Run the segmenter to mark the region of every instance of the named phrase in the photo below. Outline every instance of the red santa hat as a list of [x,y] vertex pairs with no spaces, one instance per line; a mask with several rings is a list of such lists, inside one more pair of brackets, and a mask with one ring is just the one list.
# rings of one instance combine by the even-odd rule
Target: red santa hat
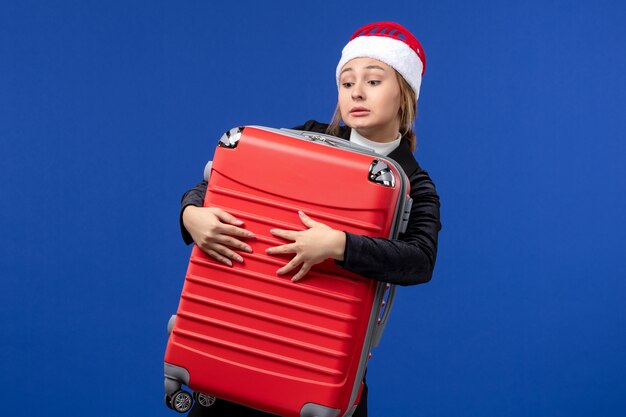
[[405,28],[399,24],[392,22],[377,22],[363,26],[355,32],[348,43],[343,49],[341,58],[336,69],[336,79],[338,87],[342,67],[349,61],[356,58],[372,58],[380,61],[390,66],[400,73],[412,88],[418,99],[421,84],[421,80],[426,68],[426,57],[419,41]]

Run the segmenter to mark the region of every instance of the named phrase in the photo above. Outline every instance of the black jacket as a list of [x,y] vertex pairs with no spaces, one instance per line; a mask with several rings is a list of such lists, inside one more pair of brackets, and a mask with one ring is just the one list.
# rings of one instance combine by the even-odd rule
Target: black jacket
[[[427,282],[431,279],[436,259],[438,237],[438,233],[441,228],[439,207],[440,203],[435,187],[428,174],[419,166],[410,149],[407,140],[403,138],[399,146],[387,156],[400,164],[410,181],[410,195],[413,201],[409,222],[405,233],[400,235],[397,240],[367,237],[346,232],[347,237],[344,259],[335,263],[350,271],[377,280],[400,285],[413,285]],[[180,225],[183,238],[187,244],[193,243],[192,239],[182,222],[182,212],[187,205],[202,206],[207,187],[207,181],[202,181],[183,195],[181,205]],[[293,129],[325,133],[328,125],[311,120]],[[342,126],[339,136],[349,140],[351,128]]]

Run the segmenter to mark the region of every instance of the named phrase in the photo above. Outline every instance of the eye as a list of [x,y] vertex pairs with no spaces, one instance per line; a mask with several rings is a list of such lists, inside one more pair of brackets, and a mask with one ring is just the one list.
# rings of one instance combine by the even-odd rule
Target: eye
[[345,82],[341,84],[344,88],[349,88],[355,83],[349,82]]
[[376,86],[380,84],[382,82],[379,80],[369,80],[368,83],[369,84],[373,86]]

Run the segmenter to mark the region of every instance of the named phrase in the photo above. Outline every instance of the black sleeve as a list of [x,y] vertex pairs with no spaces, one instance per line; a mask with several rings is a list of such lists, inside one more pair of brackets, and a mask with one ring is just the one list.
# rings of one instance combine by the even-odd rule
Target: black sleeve
[[181,200],[181,208],[179,216],[179,220],[181,233],[183,239],[187,245],[193,243],[193,239],[185,227],[183,223],[182,215],[185,208],[190,205],[201,207],[203,206],[207,188],[207,182],[208,181],[204,180],[199,183],[193,188],[185,192]]
[[427,282],[431,279],[435,263],[437,251],[438,233],[441,228],[440,217],[440,202],[434,185],[425,171],[420,171],[411,178],[411,190],[410,194],[413,200],[409,221],[406,232],[400,235],[398,240],[375,238],[347,233],[346,247],[343,261],[335,262],[346,269],[369,278],[400,285],[413,285]]

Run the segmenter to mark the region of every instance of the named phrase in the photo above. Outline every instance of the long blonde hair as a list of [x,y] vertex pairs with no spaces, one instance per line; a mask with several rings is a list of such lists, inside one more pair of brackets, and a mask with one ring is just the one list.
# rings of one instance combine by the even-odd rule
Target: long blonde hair
[[[417,115],[417,102],[415,92],[404,78],[398,72],[394,70],[399,84],[401,99],[401,103],[399,111],[400,119],[400,132],[402,136],[408,140],[411,151],[414,151],[416,146],[416,136],[413,130],[415,119]],[[339,108],[339,104],[337,104],[332,120],[327,129],[326,133],[335,136],[339,134],[341,119],[341,113]]]

